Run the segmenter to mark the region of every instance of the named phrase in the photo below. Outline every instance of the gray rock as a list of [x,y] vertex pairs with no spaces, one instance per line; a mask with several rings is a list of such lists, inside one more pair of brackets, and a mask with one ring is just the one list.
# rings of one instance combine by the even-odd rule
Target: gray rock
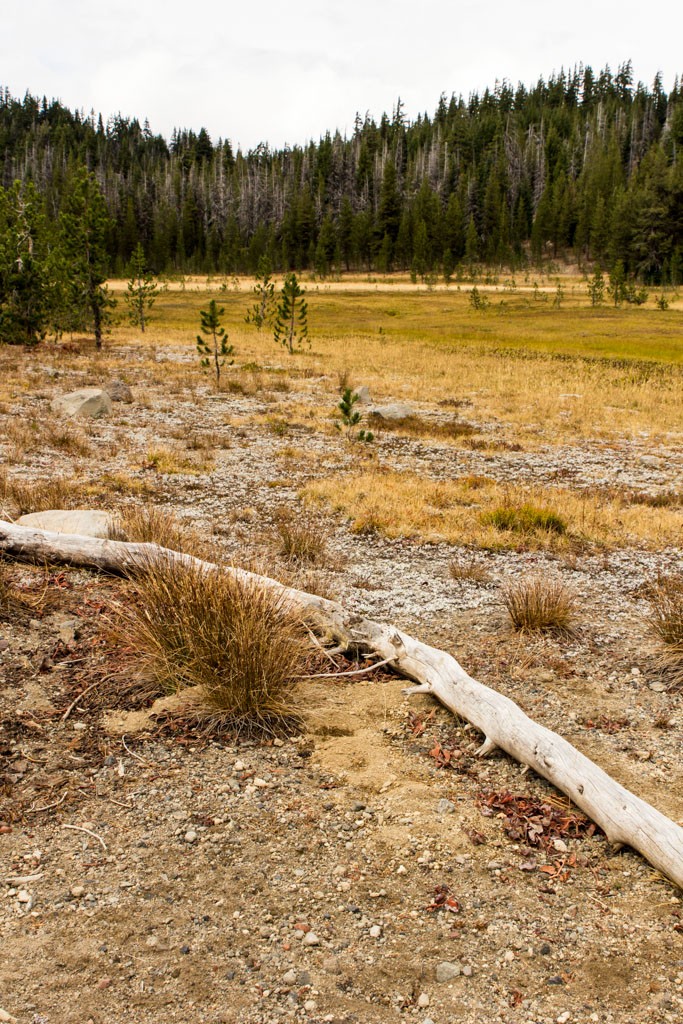
[[123,381],[118,379],[112,381],[107,384],[105,389],[112,402],[122,402],[128,404],[133,403],[133,394],[131,388]]
[[296,972],[292,968],[282,975],[282,980],[285,985],[294,985],[297,980],[297,976]]
[[358,396],[358,404],[365,405],[370,405],[372,401],[369,389],[367,386],[363,385],[355,389],[354,388],[355,392]]
[[74,510],[50,510],[23,515],[17,521],[17,525],[54,532],[80,535],[106,539],[110,536],[114,523],[114,519],[110,513],[102,511],[82,509]]
[[455,804],[451,801],[447,799],[443,798],[438,801],[437,806],[437,813],[442,814],[453,813],[455,810]]
[[369,414],[388,421],[395,420],[399,420],[413,415],[413,410],[408,404],[397,402],[382,406],[373,406],[368,410]]
[[462,969],[460,964],[456,962],[443,961],[436,966],[436,981],[440,983],[446,983],[460,976]]
[[84,388],[55,398],[50,405],[53,412],[72,417],[79,416],[89,418],[99,418],[110,414],[112,410],[112,402],[107,392],[96,388]]

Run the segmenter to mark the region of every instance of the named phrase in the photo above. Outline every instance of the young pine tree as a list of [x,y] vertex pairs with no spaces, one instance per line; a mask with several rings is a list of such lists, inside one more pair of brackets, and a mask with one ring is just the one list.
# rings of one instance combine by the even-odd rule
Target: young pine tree
[[129,265],[130,278],[128,282],[125,300],[128,306],[128,319],[133,326],[139,327],[143,334],[149,319],[149,313],[154,303],[159,290],[153,276],[146,269],[145,254],[142,246],[139,242],[131,257]]
[[295,345],[300,349],[304,342],[308,342],[307,304],[304,298],[304,291],[300,286],[294,273],[289,273],[284,280],[274,326],[274,339],[276,343],[284,345],[292,355]]
[[263,326],[271,323],[274,313],[275,302],[274,293],[274,283],[272,279],[270,262],[267,256],[262,256],[258,262],[256,281],[253,291],[256,301],[249,309],[245,317],[245,323],[254,325],[260,331]]
[[0,343],[34,345],[45,333],[49,312],[49,281],[46,262],[47,246],[47,234],[42,202],[31,182],[23,184],[17,181],[8,191],[0,187]]
[[[209,302],[209,309],[201,312],[201,329],[206,338],[197,334],[197,351],[201,358],[201,367],[209,369],[213,363],[216,376],[216,388],[220,387],[220,375],[222,367],[226,364],[227,357],[233,354],[234,350],[233,346],[228,344],[228,335],[220,320],[224,313],[224,307],[218,308],[214,299]],[[232,365],[233,360],[227,365]]]

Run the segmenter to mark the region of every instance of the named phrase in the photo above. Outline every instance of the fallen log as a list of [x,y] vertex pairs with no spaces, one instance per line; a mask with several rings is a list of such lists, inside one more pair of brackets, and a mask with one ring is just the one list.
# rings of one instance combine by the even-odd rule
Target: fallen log
[[[283,593],[287,603],[327,641],[335,642],[343,650],[375,655],[387,662],[399,674],[418,683],[403,692],[430,694],[482,732],[485,739],[478,752],[482,757],[498,747],[552,783],[604,830],[610,843],[631,846],[663,874],[683,890],[683,828],[617,782],[562,737],[532,720],[510,699],[470,677],[452,656],[417,640],[393,626],[374,622],[344,608],[342,604],[284,586],[275,580],[236,568],[225,568],[237,577]],[[42,531],[0,521],[0,553],[7,557],[35,563],[58,562],[130,576],[141,573],[152,560],[163,558],[202,566],[208,571],[215,571],[219,566],[151,544],[138,544]]]

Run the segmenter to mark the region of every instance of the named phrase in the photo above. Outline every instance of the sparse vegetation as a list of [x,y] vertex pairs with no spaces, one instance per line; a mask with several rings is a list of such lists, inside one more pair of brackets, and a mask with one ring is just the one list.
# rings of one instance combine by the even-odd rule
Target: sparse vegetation
[[327,560],[327,533],[319,522],[315,522],[307,517],[295,516],[290,510],[281,511],[276,519],[275,528],[278,554],[289,562],[300,564],[324,564]]
[[218,308],[215,299],[210,299],[209,308],[201,311],[201,332],[208,337],[196,336],[196,344],[202,368],[209,369],[213,364],[216,380],[216,388],[220,387],[221,370],[226,365],[227,357],[233,354],[235,348],[228,343],[228,335],[221,323],[221,319],[225,311],[224,307]]
[[302,624],[288,612],[282,596],[227,573],[157,558],[145,565],[136,582],[137,599],[121,610],[117,629],[139,658],[141,668],[159,693],[172,693],[186,687],[196,687],[204,708],[199,714],[211,724],[239,732],[277,733],[296,726],[301,716],[295,693],[297,679],[305,674],[312,647]]
[[196,531],[190,524],[182,522],[177,516],[157,506],[148,504],[127,506],[118,518],[112,534],[112,539],[141,543],[152,543],[176,551],[201,557],[206,555],[206,545],[199,537]]
[[683,684],[683,574],[674,574],[660,577],[654,585],[649,588],[650,611],[648,621],[650,628],[660,645],[661,659],[662,666],[674,685]]
[[360,397],[349,385],[343,388],[341,399],[337,406],[341,419],[341,424],[337,422],[339,429],[343,426],[350,441],[356,439],[362,442],[371,443],[374,439],[373,431],[362,428],[356,430],[362,419],[362,412],[356,407]]
[[576,608],[576,598],[561,581],[535,577],[506,586],[503,591],[503,600],[514,628],[522,632],[545,632],[561,634],[571,633],[574,627]]
[[49,480],[37,480],[33,482],[24,478],[10,476],[5,472],[0,472],[0,501],[9,514],[15,516],[54,509],[70,509],[78,507],[80,497],[82,497],[80,489],[73,481],[66,481],[60,477]]
[[294,351],[295,347],[301,349],[304,343],[310,344],[308,333],[308,312],[307,303],[304,297],[305,291],[299,284],[295,273],[290,273],[285,276],[281,292],[274,324],[274,339],[276,343],[284,346],[291,355]]
[[522,534],[548,533],[559,535],[566,534],[568,525],[567,521],[552,508],[536,506],[528,502],[516,502],[509,498],[504,503],[489,511],[482,514],[482,522],[493,525],[498,530]]

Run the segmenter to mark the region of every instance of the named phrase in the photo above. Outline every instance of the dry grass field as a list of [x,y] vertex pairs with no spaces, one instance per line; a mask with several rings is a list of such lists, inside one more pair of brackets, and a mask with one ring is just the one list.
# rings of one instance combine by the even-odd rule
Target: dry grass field
[[[531,717],[563,735],[626,786],[683,824],[683,300],[671,292],[668,308],[590,306],[582,277],[564,273],[559,307],[556,278],[477,281],[490,304],[474,310],[469,281],[429,287],[401,278],[306,281],[311,347],[291,355],[244,322],[252,280],[169,280],[144,335],[116,323],[98,353],[89,338],[66,338],[30,350],[0,347],[0,518],[60,507],[110,510],[124,534],[254,569],[386,621],[454,654],[470,673],[518,702]],[[314,680],[287,688],[297,713],[263,738],[198,712],[198,661],[179,629],[189,617],[207,650],[232,626],[203,622],[201,581],[190,585],[198,604],[171,619],[186,665],[175,686],[171,660],[158,672],[142,648],[160,590],[61,566],[30,567],[0,561],[0,854],[5,892],[0,908],[0,1008],[24,1024],[376,1022],[535,1024],[674,1024],[683,1015],[683,906],[680,893],[631,850],[616,852],[552,787],[502,754],[476,759],[477,733],[423,696],[406,699],[395,675],[334,675],[367,667],[316,655]],[[217,298],[235,352],[218,388],[199,363],[194,340],[209,298]],[[67,419],[50,410],[53,398],[81,387],[106,387],[115,379],[129,384],[134,396],[100,420]],[[360,424],[375,433],[369,444],[340,428],[339,396],[346,386],[370,390]],[[152,638],[168,660],[168,630]]]

